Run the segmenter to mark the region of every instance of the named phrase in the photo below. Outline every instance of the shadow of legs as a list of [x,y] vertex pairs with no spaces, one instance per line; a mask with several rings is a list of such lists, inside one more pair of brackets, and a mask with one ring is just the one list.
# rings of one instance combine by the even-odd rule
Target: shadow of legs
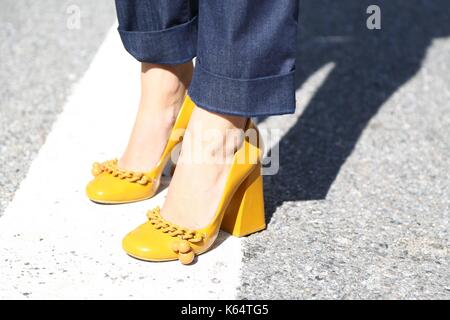
[[346,160],[350,156],[364,129],[383,104],[402,86],[419,71],[426,51],[433,38],[450,34],[450,3],[443,0],[433,1],[414,0],[407,3],[397,0],[376,1],[382,10],[383,30],[370,31],[365,27],[366,9],[370,1],[323,1],[303,0],[301,6],[301,18],[298,61],[298,86],[300,87],[308,77],[326,63],[333,62],[335,67],[303,112],[297,123],[283,138],[279,144],[280,156],[280,171],[276,176],[265,176],[266,214],[269,222],[276,208],[286,201],[317,200],[325,198],[332,184]]

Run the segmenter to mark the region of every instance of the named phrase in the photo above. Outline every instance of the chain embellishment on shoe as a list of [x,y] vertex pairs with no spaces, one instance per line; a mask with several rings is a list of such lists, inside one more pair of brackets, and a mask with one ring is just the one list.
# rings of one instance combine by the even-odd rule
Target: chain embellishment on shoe
[[91,173],[95,177],[104,172],[106,172],[120,179],[125,180],[132,183],[137,183],[141,185],[146,185],[152,181],[152,179],[146,176],[144,173],[125,170],[118,168],[118,159],[110,160],[101,163],[95,162],[92,167]]
[[179,238],[172,243],[171,248],[174,252],[178,254],[178,259],[181,263],[186,265],[192,263],[195,257],[195,253],[190,244],[201,242],[203,239],[203,235],[196,231],[183,228],[164,220],[160,214],[160,208],[156,206],[156,208],[147,212],[147,216],[150,222],[154,227],[162,232],[167,234],[172,237]]

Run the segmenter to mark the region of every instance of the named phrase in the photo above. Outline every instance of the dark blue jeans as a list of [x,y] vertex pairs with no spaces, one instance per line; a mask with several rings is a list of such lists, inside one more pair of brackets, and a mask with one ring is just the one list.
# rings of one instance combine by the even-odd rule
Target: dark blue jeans
[[298,20],[298,0],[116,0],[120,35],[126,50],[139,61],[143,62],[163,64],[181,64],[197,57],[193,80],[189,89],[189,95],[198,106],[214,112],[243,116],[273,115],[291,113],[295,111],[295,83],[294,78],[297,24]]

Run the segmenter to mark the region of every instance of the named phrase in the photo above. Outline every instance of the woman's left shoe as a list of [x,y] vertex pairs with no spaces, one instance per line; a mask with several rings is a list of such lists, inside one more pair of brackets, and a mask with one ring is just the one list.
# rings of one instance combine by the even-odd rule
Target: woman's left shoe
[[147,199],[153,197],[159,188],[161,176],[166,165],[170,159],[172,151],[180,142],[187,126],[192,112],[195,106],[194,102],[186,95],[183,103],[171,132],[169,139],[157,165],[148,172],[138,172],[126,170],[119,167],[117,159],[94,164],[92,168],[92,172],[94,179],[89,182],[86,188],[86,193],[89,199],[97,203],[110,204],[116,204],[133,202]]
[[[123,241],[123,248],[131,256],[142,260],[153,261],[166,261],[179,259],[182,264],[190,264],[196,256],[209,250],[216,239],[220,229],[238,237],[244,236],[265,229],[263,190],[263,183],[261,173],[260,159],[262,155],[262,150],[259,145],[260,138],[255,126],[249,120],[246,127],[246,137],[240,149],[235,153],[223,194],[213,220],[207,227],[197,230],[190,230],[167,221],[160,215],[159,207],[147,212],[148,221],[127,235]],[[254,130],[249,135],[248,129]]]

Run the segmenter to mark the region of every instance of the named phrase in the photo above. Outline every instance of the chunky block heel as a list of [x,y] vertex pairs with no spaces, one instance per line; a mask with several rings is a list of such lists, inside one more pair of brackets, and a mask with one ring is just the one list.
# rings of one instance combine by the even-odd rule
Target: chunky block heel
[[265,219],[263,187],[263,179],[261,175],[261,166],[258,164],[255,168],[243,182],[233,196],[224,215],[221,225],[221,229],[237,237],[243,237],[262,230],[266,228]]

